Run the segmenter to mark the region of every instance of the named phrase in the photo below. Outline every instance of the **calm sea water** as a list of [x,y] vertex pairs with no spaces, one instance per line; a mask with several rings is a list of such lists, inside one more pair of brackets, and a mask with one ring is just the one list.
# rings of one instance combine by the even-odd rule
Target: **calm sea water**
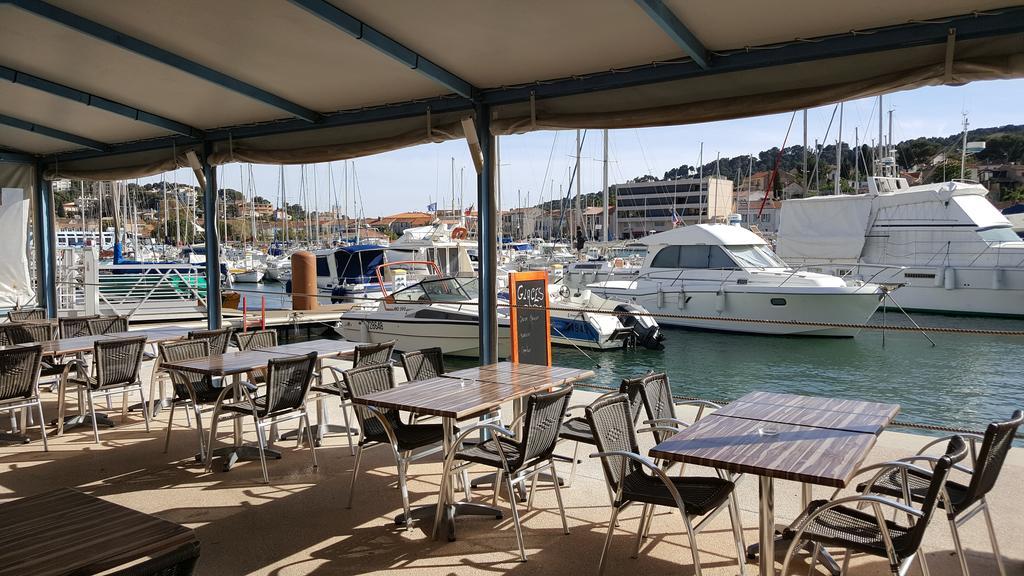
[[[857,337],[844,339],[755,336],[667,329],[664,351],[647,350],[594,352],[561,347],[553,348],[553,361],[559,365],[596,369],[596,377],[590,381],[601,386],[617,386],[622,378],[641,374],[649,370],[667,371],[677,394],[715,400],[732,400],[748,392],[758,390],[891,402],[901,405],[900,420],[917,423],[945,425],[983,430],[987,422],[1007,417],[1015,408],[1024,408],[1024,337],[928,333],[935,346],[919,333],[865,330]],[[913,313],[913,318],[922,326],[1024,331],[1024,320],[948,316]],[[267,292],[268,307],[288,307],[288,298],[280,284],[269,282],[263,285],[239,285],[239,289]],[[910,326],[905,316],[877,313],[870,322],[876,326]],[[472,361],[452,359],[451,365],[473,365]]]

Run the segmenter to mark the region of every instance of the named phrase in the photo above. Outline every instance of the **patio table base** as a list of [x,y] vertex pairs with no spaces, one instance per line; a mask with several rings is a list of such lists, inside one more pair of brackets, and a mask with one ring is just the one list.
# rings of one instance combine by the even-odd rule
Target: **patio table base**
[[[503,519],[503,512],[499,509],[485,504],[466,502],[459,502],[447,507],[444,519],[447,530],[447,538],[449,542],[456,541],[454,519],[460,516],[492,516],[497,520]],[[436,514],[437,504],[428,504],[411,510],[410,514],[414,522],[433,521]],[[401,513],[395,517],[395,525],[404,526],[407,520],[405,514]]]
[[[841,570],[839,564],[826,549],[822,548],[818,556],[818,561],[834,576],[840,576]],[[783,529],[776,527],[774,540],[775,550],[787,550],[792,538],[785,533]],[[746,552],[747,559],[752,560],[757,560],[760,550],[760,543],[753,543],[748,546]],[[801,549],[811,555],[814,550],[814,545],[810,543],[805,543]]]
[[[257,446],[241,445],[239,446],[228,446],[215,449],[212,453],[213,457],[221,458],[222,462],[223,471],[228,472],[234,464],[239,461],[251,461],[260,459],[260,448]],[[281,452],[268,448],[263,450],[265,457],[271,459],[282,459]]]
[[[64,431],[80,426],[92,426],[92,414],[79,414],[64,417],[63,428]],[[115,423],[104,413],[96,413],[96,425],[110,428],[115,427]],[[57,420],[55,419],[50,422],[51,426],[57,426]]]
[[30,439],[26,436],[21,435],[14,433],[0,433],[0,444],[10,445],[11,444],[26,444],[30,443]]

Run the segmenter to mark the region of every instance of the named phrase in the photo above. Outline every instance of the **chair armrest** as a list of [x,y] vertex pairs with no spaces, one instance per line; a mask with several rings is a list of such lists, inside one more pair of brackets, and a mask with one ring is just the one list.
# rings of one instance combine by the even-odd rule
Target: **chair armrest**
[[[612,451],[608,452],[598,452],[590,455],[591,458],[600,458],[603,460],[612,457],[623,457],[620,478],[624,478],[627,460],[631,460],[638,463],[649,470],[663,482],[681,513],[685,514],[685,506],[675,485],[667,475],[665,471],[648,458],[632,452],[624,451]],[[620,500],[622,495],[623,483],[620,481],[616,496],[616,500]]]
[[661,426],[667,424],[681,428],[688,428],[691,424],[676,418],[661,418],[657,419],[646,420],[642,423],[654,426]]
[[937,438],[927,443],[918,451],[916,455],[922,455],[931,448],[941,443],[947,443],[955,437],[958,436],[969,442],[969,453],[971,460],[972,466],[976,465],[976,443],[984,440],[984,436],[972,433],[961,433]]
[[687,401],[683,401],[675,403],[675,406],[685,406],[689,405],[709,408],[720,409],[722,406],[716,403],[708,401],[702,400],[691,400]]
[[488,431],[494,434],[506,436],[511,438],[515,438],[515,433],[511,430],[503,426],[487,422],[483,422],[472,426],[462,431],[455,439],[453,445],[459,445],[465,438],[474,433],[481,431]]
[[588,407],[593,403],[607,398],[615,395],[622,394],[622,392],[616,391],[609,391],[611,392],[606,392],[598,396],[592,403],[588,404],[578,404],[567,407],[566,412],[567,414],[572,411],[576,409],[584,409]]
[[644,433],[666,432],[668,433],[675,434],[679,432],[679,429],[673,427],[663,426],[653,426],[634,430],[637,434]]
[[[931,464],[936,464],[941,457],[921,455],[917,455],[915,456],[906,457],[895,460],[898,462],[902,462],[911,463],[919,461],[927,462]],[[973,474],[974,470],[968,467],[957,464],[953,464],[952,468],[961,472],[969,474]]]

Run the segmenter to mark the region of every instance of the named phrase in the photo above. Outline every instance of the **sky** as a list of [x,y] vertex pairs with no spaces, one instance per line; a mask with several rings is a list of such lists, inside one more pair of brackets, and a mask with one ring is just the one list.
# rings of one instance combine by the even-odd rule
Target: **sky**
[[[403,211],[425,210],[430,202],[438,201],[439,208],[451,207],[453,194],[456,207],[468,207],[476,201],[475,174],[465,141],[457,140],[403,149],[350,161],[306,166],[305,173],[308,208],[326,211],[345,198],[344,173],[348,170],[348,214],[371,218]],[[802,143],[802,116],[800,112],[682,126],[609,131],[609,184],[620,183],[648,173],[661,178],[666,171],[682,164],[698,165],[702,142],[704,164],[720,157],[752,154],[781,145],[792,120],[787,146]],[[965,112],[972,128],[1024,123],[1020,103],[1024,101],[1024,79],[977,82],[957,87],[931,87],[885,95],[883,109],[894,111],[893,141],[925,136],[947,136],[961,131]],[[575,131],[545,131],[499,138],[501,203],[503,210],[550,199],[567,191],[575,159]],[[232,164],[222,167],[219,185],[254,193],[278,203],[279,167],[253,164],[249,179],[249,165]],[[863,140],[877,137],[877,98],[844,103],[842,142],[852,144],[856,126]],[[582,192],[599,192],[602,185],[603,158],[601,130],[587,131],[581,155]],[[824,140],[835,105],[808,110],[808,141]],[[303,167],[285,166],[285,180],[289,203],[301,201]],[[163,176],[169,181],[196,184],[190,169],[183,169]],[[838,113],[827,138],[833,144],[838,133]],[[161,181],[161,175],[139,180],[143,183]]]

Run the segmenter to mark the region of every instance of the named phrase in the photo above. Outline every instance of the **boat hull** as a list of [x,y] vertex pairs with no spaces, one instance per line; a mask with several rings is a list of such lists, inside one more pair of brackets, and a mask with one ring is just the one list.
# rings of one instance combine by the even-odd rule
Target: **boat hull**
[[[347,340],[353,341],[377,343],[395,340],[397,351],[409,351],[437,347],[441,348],[445,355],[461,357],[480,357],[478,322],[466,321],[442,321],[430,319],[413,319],[385,320],[368,318],[366,314],[357,312],[350,312],[345,314],[335,327],[336,332]],[[510,354],[510,331],[507,323],[498,326],[498,357],[507,358]]]
[[264,277],[264,272],[260,270],[246,270],[248,271],[234,272],[234,282],[239,283],[258,283],[262,281]]
[[766,290],[762,291],[702,291],[670,292],[645,291],[639,294],[634,291],[592,286],[592,290],[604,297],[640,304],[654,315],[659,325],[694,329],[774,335],[842,337],[855,337],[879,305],[881,295],[877,288],[856,292],[855,287],[845,291],[807,291],[803,292]]

